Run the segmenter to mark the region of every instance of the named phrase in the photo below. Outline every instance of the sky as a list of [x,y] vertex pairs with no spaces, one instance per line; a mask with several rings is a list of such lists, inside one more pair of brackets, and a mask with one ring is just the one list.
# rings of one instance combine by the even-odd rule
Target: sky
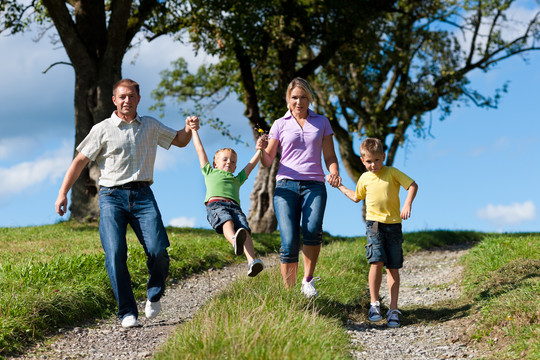
[[[415,179],[419,188],[410,219],[403,222],[404,232],[431,230],[470,230],[486,232],[540,232],[540,169],[538,157],[540,141],[539,101],[540,93],[540,52],[529,55],[526,63],[520,58],[507,60],[488,73],[478,71],[470,74],[471,85],[485,94],[491,94],[507,81],[509,92],[503,95],[498,109],[483,109],[461,104],[453,106],[451,115],[441,122],[436,112],[425,118],[430,130],[426,138],[418,138],[411,131],[406,145],[399,149],[393,165]],[[0,35],[0,227],[14,227],[52,224],[68,218],[55,214],[54,205],[63,177],[72,159],[74,142],[74,74],[71,66],[57,65],[43,73],[52,63],[68,60],[63,48],[52,44],[45,38],[35,43],[36,32],[13,36]],[[205,187],[194,147],[191,142],[186,148],[159,149],[156,161],[153,188],[165,225],[209,229],[204,203]],[[183,55],[193,69],[213,60],[204,54],[195,56],[192,48],[166,38],[159,38],[127,53],[124,60],[123,76],[135,79],[141,86],[140,115],[159,116],[148,109],[154,102],[150,95],[160,80],[160,71],[170,68],[170,63]],[[327,186],[329,194],[323,228],[332,235],[355,236],[366,234],[361,216],[361,204],[350,201],[338,190]],[[248,120],[243,115],[244,105],[230,98],[211,114],[196,114],[202,119],[217,116],[230,126],[231,132],[252,144]],[[220,147],[234,147],[238,153],[238,170],[248,163],[255,150],[231,141],[212,128],[203,126],[200,135],[209,157]],[[169,104],[162,122],[175,129],[184,127],[183,105]],[[247,215],[249,208],[249,198],[257,168],[241,189],[241,205]],[[342,180],[347,187],[355,188],[356,179],[350,179],[341,165]],[[404,201],[407,192],[402,189],[401,196]]]

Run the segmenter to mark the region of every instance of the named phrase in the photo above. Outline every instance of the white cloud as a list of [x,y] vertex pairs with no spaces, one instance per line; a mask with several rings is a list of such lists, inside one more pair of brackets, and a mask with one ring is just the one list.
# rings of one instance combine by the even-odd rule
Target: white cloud
[[536,216],[536,207],[532,201],[527,201],[523,203],[515,203],[508,205],[498,205],[488,204],[485,208],[477,210],[477,218],[484,219],[490,221],[495,224],[500,226],[507,225],[516,225],[527,221],[534,220]]
[[196,219],[194,218],[189,218],[182,216],[180,217],[174,218],[170,220],[168,226],[179,227],[189,227],[191,228],[195,226]]
[[34,161],[30,161],[19,163],[10,167],[0,167],[0,197],[4,197],[22,192],[30,187],[38,185],[46,181],[55,181],[62,177],[65,173],[72,159],[72,147],[66,143],[59,149],[51,153],[45,155],[39,158]]

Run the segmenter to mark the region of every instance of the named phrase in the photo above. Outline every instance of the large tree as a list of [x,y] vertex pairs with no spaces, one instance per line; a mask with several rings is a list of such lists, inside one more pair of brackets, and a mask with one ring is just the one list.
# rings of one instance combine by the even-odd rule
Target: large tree
[[[168,95],[177,96],[180,101],[191,99],[200,100],[222,94],[218,101],[233,92],[246,104],[246,114],[251,124],[266,128],[267,122],[279,117],[283,111],[284,85],[295,76],[309,77],[317,91],[317,111],[330,117],[344,166],[354,182],[365,171],[357,152],[358,140],[367,136],[381,138],[388,146],[387,165],[392,165],[399,146],[405,142],[411,128],[419,135],[425,134],[430,127],[425,122],[426,115],[438,108],[444,116],[449,114],[455,102],[468,100],[479,106],[496,107],[502,88],[486,96],[471,87],[468,77],[473,70],[488,71],[499,62],[539,49],[534,41],[539,37],[537,13],[525,22],[511,17],[515,1],[505,0],[467,1],[409,0],[372,4],[357,2],[314,1],[304,2],[265,0],[255,6],[248,0],[239,10],[234,1],[226,1],[214,6],[207,1],[190,1],[196,22],[189,28],[192,42],[209,53],[219,56],[220,62],[215,65],[201,68],[197,74],[189,74],[181,60],[175,70],[164,73],[164,79],[157,93],[159,100]],[[276,164],[271,170],[260,168],[252,194],[249,218],[255,231],[272,231],[274,227],[271,199]],[[368,12],[369,5],[382,7]]]
[[[337,1],[327,0],[305,1],[279,0],[214,1],[210,0],[192,0],[179,14],[179,24],[183,23],[195,47],[219,58],[218,64],[201,67],[196,74],[190,74],[183,58],[176,62],[172,70],[163,72],[162,81],[159,88],[154,94],[160,106],[166,97],[175,97],[180,103],[188,100],[207,101],[206,105],[213,107],[230,94],[235,94],[245,105],[245,115],[248,119],[250,127],[268,130],[270,122],[282,116],[286,110],[285,95],[286,86],[295,77],[310,77],[333,58],[338,49],[351,41],[350,33],[365,33],[365,24],[369,24],[385,10],[389,10],[393,1],[369,0],[347,0]],[[272,204],[272,199],[278,165],[276,160],[270,168],[259,167],[251,197],[251,206],[248,219],[254,232],[269,232],[276,229],[276,221]],[[212,125],[222,128],[227,125],[214,118]],[[259,135],[254,131],[255,138]]]
[[[457,101],[467,101],[481,107],[496,107],[501,93],[506,91],[506,85],[488,95],[480,93],[471,87],[468,77],[473,70],[487,72],[502,61],[540,49],[536,41],[540,35],[538,11],[514,9],[515,1],[470,1],[405,0],[397,2],[395,11],[389,13],[384,22],[378,24],[367,44],[354,41],[341,48],[314,81],[318,96],[318,108],[331,119],[343,163],[351,178],[356,181],[365,170],[358,155],[358,139],[365,137],[377,137],[388,145],[386,165],[392,165],[398,149],[407,139],[409,133],[424,136],[430,127],[425,115],[438,108],[443,118],[449,114],[452,106]],[[519,15],[527,14],[527,19],[514,17]],[[357,34],[359,41],[362,34]]]
[[[138,33],[143,33],[150,39],[162,34],[168,30],[159,26],[163,17],[167,14],[164,2],[156,0],[46,0],[26,2],[7,0],[0,4],[0,31],[8,31],[15,33],[26,30],[30,24],[36,22],[43,26],[44,31],[53,25],[75,71],[75,92],[74,96],[75,114],[75,147],[79,144],[89,132],[92,126],[110,116],[114,108],[111,100],[113,84],[122,78],[122,63],[124,56]],[[94,163],[90,163],[73,186],[71,196],[71,217],[77,219],[96,219],[99,214],[97,181],[100,171]]]

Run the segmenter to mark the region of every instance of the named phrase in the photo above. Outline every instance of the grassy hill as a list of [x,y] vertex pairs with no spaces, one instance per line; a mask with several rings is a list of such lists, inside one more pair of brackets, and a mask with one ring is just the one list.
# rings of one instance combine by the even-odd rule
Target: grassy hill
[[[156,358],[175,358],[189,353],[194,358],[225,356],[231,352],[243,358],[275,358],[276,354],[284,358],[312,358],[325,352],[331,358],[348,358],[348,338],[343,326],[348,317],[364,316],[369,299],[365,290],[368,266],[363,253],[364,237],[343,238],[325,235],[326,245],[317,268],[317,275],[325,278],[325,292],[313,303],[293,292],[284,291],[279,279],[266,272],[247,283],[241,279],[221,295],[208,303],[193,319],[178,329],[178,333]],[[88,320],[110,316],[116,312],[115,301],[109,286],[96,224],[66,222],[47,226],[16,228],[0,228],[0,357],[23,350],[25,346],[60,328]],[[486,234],[473,232],[428,231],[405,234],[404,252],[457,243],[475,243],[474,247],[464,260],[466,270],[463,282],[466,295],[460,300],[469,304],[467,314],[476,324],[470,338],[487,347],[501,358],[535,359],[539,353],[540,323],[540,234]],[[209,268],[218,268],[242,259],[234,256],[228,242],[211,230],[168,228],[171,245],[169,249],[171,259],[170,278],[178,279]],[[145,295],[146,271],[145,255],[134,234],[128,232],[129,265],[136,297],[143,299]],[[280,242],[279,233],[254,235],[256,251],[262,254],[278,251]],[[288,346],[292,344],[310,343],[306,348]],[[283,327],[282,323],[297,324]],[[209,318],[222,320],[208,322]]]

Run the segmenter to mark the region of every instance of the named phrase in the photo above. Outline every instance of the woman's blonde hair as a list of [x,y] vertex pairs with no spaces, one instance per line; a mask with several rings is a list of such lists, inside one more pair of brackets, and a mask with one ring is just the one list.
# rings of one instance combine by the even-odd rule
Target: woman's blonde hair
[[295,77],[289,84],[287,88],[286,95],[286,99],[288,103],[288,101],[292,92],[294,88],[298,87],[302,89],[307,95],[309,102],[312,103],[313,101],[314,95],[310,85],[309,84],[305,79],[299,77]]

